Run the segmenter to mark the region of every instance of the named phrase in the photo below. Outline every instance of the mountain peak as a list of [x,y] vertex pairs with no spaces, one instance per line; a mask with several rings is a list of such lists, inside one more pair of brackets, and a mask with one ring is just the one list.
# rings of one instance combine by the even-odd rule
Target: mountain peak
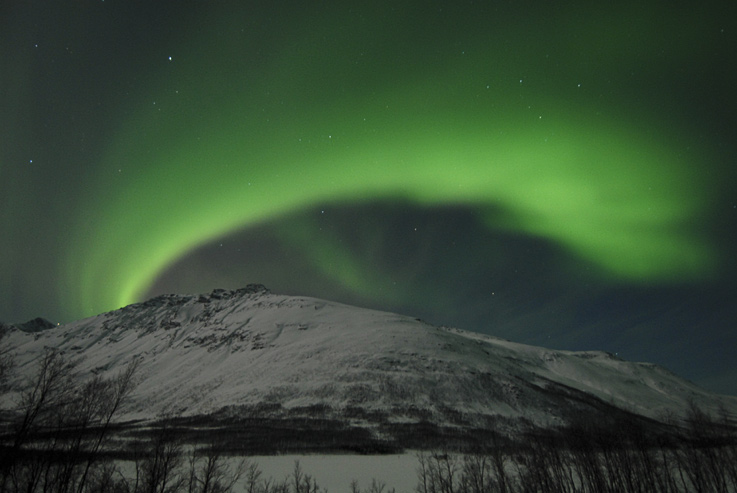
[[558,427],[583,414],[608,419],[618,413],[650,419],[683,414],[692,401],[712,412],[722,408],[737,416],[737,398],[714,395],[656,365],[627,362],[601,351],[570,352],[530,346],[453,328],[433,326],[415,318],[311,298],[273,294],[260,284],[232,291],[218,289],[203,295],[161,295],[148,301],[37,333],[14,331],[9,335],[22,368],[30,369],[45,347],[55,347],[79,363],[80,373],[113,374],[133,359],[139,359],[140,383],[124,416],[128,419],[152,419],[159,415],[252,417],[267,409],[270,417],[314,416],[317,408],[320,419],[350,419],[374,430],[406,424],[430,423],[456,429],[516,429],[521,426]]

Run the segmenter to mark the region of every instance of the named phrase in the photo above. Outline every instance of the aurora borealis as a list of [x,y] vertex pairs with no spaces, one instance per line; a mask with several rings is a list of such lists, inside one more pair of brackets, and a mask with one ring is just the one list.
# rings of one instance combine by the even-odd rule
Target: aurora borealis
[[557,5],[485,1],[441,2],[178,2],[169,6],[107,0],[52,7],[33,1],[2,7],[2,147],[0,151],[2,262],[0,320],[17,321],[38,316],[67,321],[114,309],[161,292],[198,292],[262,282],[277,292],[316,296],[404,313],[529,343],[569,349],[601,349],[663,364],[713,389],[737,393],[737,364],[724,348],[737,346],[733,249],[737,243],[735,170],[737,9],[724,3],[648,5],[630,1],[610,6],[568,1]]

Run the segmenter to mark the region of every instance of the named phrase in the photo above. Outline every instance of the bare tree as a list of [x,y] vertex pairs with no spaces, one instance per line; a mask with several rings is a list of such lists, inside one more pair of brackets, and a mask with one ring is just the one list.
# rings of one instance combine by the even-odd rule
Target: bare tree
[[7,341],[7,333],[8,329],[6,325],[0,324],[0,396],[7,390],[7,382],[14,365],[14,359]]
[[137,359],[130,362],[119,374],[109,381],[95,377],[85,385],[84,397],[83,402],[88,404],[82,408],[90,412],[91,418],[95,418],[99,427],[98,433],[93,442],[87,451],[88,458],[81,476],[78,492],[82,493],[89,473],[96,461],[109,433],[110,427],[116,414],[126,399],[134,389],[136,384],[135,377],[139,363]]
[[224,493],[232,490],[241,477],[248,471],[245,459],[239,461],[234,469],[229,466],[214,445],[204,452],[195,450],[191,453],[189,461],[189,470],[188,493]]
[[133,489],[134,493],[171,493],[180,491],[186,483],[181,470],[183,462],[183,447],[181,442],[177,437],[173,429],[165,423],[152,438],[151,442],[146,449],[140,450],[136,462],[136,472],[135,485]]
[[[8,381],[14,366],[14,361],[9,347],[7,343],[7,327],[0,323],[0,397],[4,396],[8,389]],[[12,460],[13,455],[12,450],[7,445],[4,440],[0,440],[0,487],[4,486],[7,475],[7,470]],[[4,418],[0,423],[0,437],[4,437],[8,433],[9,424]],[[0,413],[6,411],[6,409],[0,409]]]
[[[0,490],[5,491],[12,486],[16,490],[23,488],[28,491],[34,491],[43,480],[50,481],[54,479],[49,468],[49,452],[59,437],[53,433],[60,420],[57,411],[66,406],[72,397],[74,388],[72,380],[73,365],[64,360],[58,352],[52,349],[47,349],[40,360],[36,376],[27,386],[27,390],[23,391],[16,411],[20,418],[12,427],[12,442],[3,459]],[[35,454],[21,453],[31,438],[44,438]],[[24,464],[18,464],[23,455],[27,456]]]
[[39,360],[36,374],[21,393],[16,410],[17,420],[13,426],[11,436],[3,458],[0,481],[0,491],[53,491],[61,493],[82,493],[87,490],[88,479],[93,475],[99,483],[109,468],[102,464],[99,471],[94,470],[114,416],[132,390],[136,363],[132,363],[118,375],[110,379],[96,376],[86,381],[79,381],[74,363],[67,360],[55,349],[47,349]]
[[253,462],[245,461],[244,466],[245,482],[244,489],[246,493],[257,493],[260,491],[259,487],[262,481],[261,478],[262,473],[257,464]]
[[294,493],[318,493],[319,488],[315,480],[308,474],[304,473],[298,460],[296,460],[294,466],[292,477],[292,487]]
[[421,453],[418,456],[419,465],[418,472],[419,483],[416,488],[417,493],[454,493],[462,491],[462,485],[463,479],[461,467],[461,462],[457,455],[447,452],[440,452],[436,451],[428,455]]

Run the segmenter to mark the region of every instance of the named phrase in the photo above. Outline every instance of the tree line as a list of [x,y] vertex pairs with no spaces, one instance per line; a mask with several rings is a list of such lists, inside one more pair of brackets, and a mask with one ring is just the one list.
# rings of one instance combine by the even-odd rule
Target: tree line
[[631,421],[618,422],[616,426],[603,427],[584,416],[561,429],[547,432],[529,433],[522,439],[508,440],[499,439],[483,444],[473,453],[436,452],[419,454],[417,493],[525,493],[532,492],[549,493],[680,493],[684,492],[715,493],[737,492],[737,433],[731,416],[724,412],[715,418],[702,410],[692,402],[684,418],[662,417],[668,428],[667,433],[650,430],[646,423]]

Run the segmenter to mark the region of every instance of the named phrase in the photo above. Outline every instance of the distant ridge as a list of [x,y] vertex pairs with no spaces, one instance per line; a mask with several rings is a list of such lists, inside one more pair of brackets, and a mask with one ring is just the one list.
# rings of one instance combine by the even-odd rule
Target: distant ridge
[[46,319],[39,317],[28,321],[27,322],[8,325],[0,323],[0,328],[7,330],[14,328],[22,331],[31,333],[45,330],[58,326]]

